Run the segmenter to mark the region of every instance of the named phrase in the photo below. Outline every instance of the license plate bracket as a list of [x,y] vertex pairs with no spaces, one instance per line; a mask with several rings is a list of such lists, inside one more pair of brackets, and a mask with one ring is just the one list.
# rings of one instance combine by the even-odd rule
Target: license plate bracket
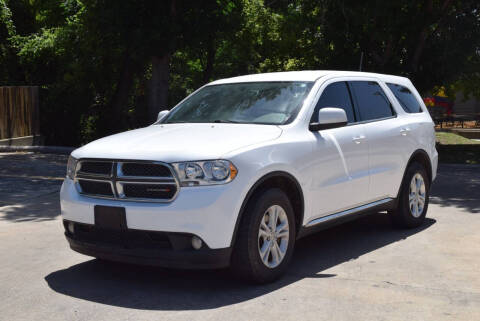
[[94,214],[95,226],[106,229],[120,231],[127,230],[126,212],[124,207],[115,207],[111,206],[95,205],[94,208]]

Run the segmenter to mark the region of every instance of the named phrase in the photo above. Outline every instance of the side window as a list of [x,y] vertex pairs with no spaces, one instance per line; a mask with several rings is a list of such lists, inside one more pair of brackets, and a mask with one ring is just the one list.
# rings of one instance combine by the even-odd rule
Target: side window
[[391,104],[379,84],[373,81],[351,81],[349,84],[355,97],[358,110],[362,121],[372,120],[390,117],[394,115]]
[[349,91],[345,82],[337,82],[329,85],[325,88],[315,108],[314,113],[312,117],[312,122],[318,122],[318,113],[321,108],[328,107],[335,107],[344,109],[347,115],[348,123],[352,123],[356,121],[355,120],[352,103],[350,97]]
[[416,98],[409,89],[403,86],[396,84],[391,83],[387,83],[387,85],[393,93],[400,104],[404,110],[408,113],[421,113],[422,111],[421,106]]

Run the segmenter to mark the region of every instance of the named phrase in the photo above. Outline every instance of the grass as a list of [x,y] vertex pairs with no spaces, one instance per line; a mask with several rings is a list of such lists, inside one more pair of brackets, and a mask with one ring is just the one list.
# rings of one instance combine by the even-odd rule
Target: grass
[[436,148],[439,154],[439,162],[444,163],[471,164],[480,164],[480,142],[478,141],[469,139],[454,133],[446,132],[436,132],[436,136],[437,144]]
[[445,132],[436,132],[436,142],[442,145],[456,145],[475,144],[480,144],[480,141],[472,140],[456,134],[455,133]]

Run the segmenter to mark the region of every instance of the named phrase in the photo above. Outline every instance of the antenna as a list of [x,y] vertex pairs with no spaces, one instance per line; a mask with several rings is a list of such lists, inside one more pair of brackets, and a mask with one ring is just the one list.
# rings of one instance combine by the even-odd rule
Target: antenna
[[362,51],[361,53],[359,67],[359,71],[362,71],[363,60],[364,52]]

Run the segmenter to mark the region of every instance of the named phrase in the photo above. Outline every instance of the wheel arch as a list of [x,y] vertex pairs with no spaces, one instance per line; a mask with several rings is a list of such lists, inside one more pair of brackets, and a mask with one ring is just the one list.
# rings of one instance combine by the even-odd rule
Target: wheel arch
[[409,159],[405,168],[404,171],[401,184],[397,193],[397,199],[400,192],[404,183],[405,177],[406,174],[408,169],[413,162],[417,162],[424,166],[427,172],[429,185],[432,181],[432,165],[431,160],[428,154],[425,150],[421,149],[416,149],[412,154]]
[[295,217],[295,221],[297,236],[303,223],[304,211],[305,205],[303,191],[297,179],[289,173],[284,171],[274,171],[263,176],[254,183],[247,193],[243,201],[238,215],[236,221],[231,242],[231,246],[233,247],[236,240],[237,233],[245,210],[249,201],[254,197],[256,192],[271,187],[276,187],[282,189],[287,195],[294,210]]

